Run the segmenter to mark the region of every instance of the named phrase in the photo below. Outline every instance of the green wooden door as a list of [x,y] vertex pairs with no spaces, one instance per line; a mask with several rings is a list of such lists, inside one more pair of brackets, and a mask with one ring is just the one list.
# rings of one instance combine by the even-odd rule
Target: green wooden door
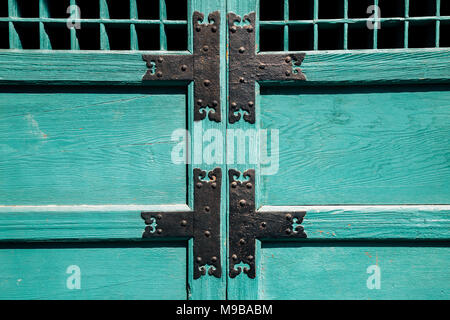
[[[449,153],[450,131],[450,66],[448,6],[444,1],[287,1],[241,1],[229,0],[228,10],[242,16],[256,11],[258,51],[305,51],[306,55],[301,67],[307,81],[291,83],[281,82],[259,83],[256,89],[256,124],[240,121],[228,127],[273,131],[279,138],[267,143],[269,151],[278,155],[279,162],[275,169],[264,172],[263,153],[267,148],[262,142],[248,153],[258,153],[260,162],[253,166],[256,170],[256,208],[261,215],[268,211],[286,213],[303,210],[307,212],[302,224],[308,238],[285,243],[263,238],[256,242],[256,277],[252,280],[243,273],[228,279],[228,297],[234,299],[450,299],[450,251],[449,247],[450,179]],[[368,5],[378,5],[381,12],[381,28],[367,28]]]
[[[0,299],[224,299],[226,277],[205,276],[193,281],[193,239],[160,239],[148,241],[142,239],[145,225],[140,212],[190,212],[193,207],[193,164],[187,157],[183,163],[173,162],[172,152],[180,142],[172,137],[176,131],[186,138],[193,127],[193,82],[158,83],[142,81],[147,69],[142,52],[164,56],[170,54],[189,55],[192,51],[192,15],[195,10],[206,14],[218,10],[225,13],[225,3],[220,1],[176,1],[102,0],[92,1],[2,0],[0,12],[1,49],[0,54],[0,252]],[[204,128],[222,129],[226,123],[205,122]],[[201,169],[209,171],[218,165],[199,164]],[[81,20],[67,20],[67,8],[73,19],[81,15]],[[68,28],[67,24],[78,24],[81,28]],[[219,226],[225,240],[225,224]],[[221,45],[221,54],[223,58],[225,45]]]
[[[175,1],[103,0],[93,1],[1,0],[0,15],[0,299],[356,299],[421,298],[449,299],[450,291],[449,215],[450,211],[449,120],[450,78],[449,9],[445,1],[387,1],[207,0]],[[221,121],[195,119],[197,101],[193,81],[142,81],[151,66],[143,60],[143,53],[171,61],[169,56],[194,54],[193,12],[220,12],[219,76]],[[146,226],[140,212],[156,212],[169,216],[194,211],[197,167],[207,172],[219,167],[222,172],[218,223],[221,269],[220,278],[208,274],[194,279],[199,256],[194,255],[195,238],[141,239]],[[308,238],[279,241],[273,233],[257,239],[255,250],[243,260],[234,259],[236,245],[246,245],[246,239],[236,241],[230,218],[231,170],[242,172],[255,169],[254,184],[241,183],[254,192],[258,218],[270,211],[280,218],[303,210],[307,213],[301,224]],[[255,100],[244,101],[244,110],[233,110],[234,83],[246,84],[255,71],[246,66],[236,80],[230,57],[234,49],[229,39],[235,25],[255,34],[257,55],[271,68],[279,63],[265,54],[287,55],[302,52],[307,53],[301,67],[305,81],[276,80],[255,82]],[[373,5],[381,8],[381,28],[369,28],[367,8]],[[249,28],[249,21],[228,24],[226,14],[231,12],[242,17],[255,12],[255,29]],[[248,261],[254,261],[255,278],[231,272],[248,268]],[[282,76],[299,76],[295,65]],[[244,43],[238,54],[248,55]],[[283,222],[278,218],[269,222],[278,225]],[[66,8],[74,19],[67,20]],[[81,28],[67,28],[79,22]],[[238,201],[244,209],[249,203]]]

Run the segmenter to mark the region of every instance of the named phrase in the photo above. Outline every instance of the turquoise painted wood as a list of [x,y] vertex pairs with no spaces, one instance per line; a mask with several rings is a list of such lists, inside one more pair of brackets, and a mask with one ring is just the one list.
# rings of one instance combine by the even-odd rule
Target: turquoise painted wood
[[[0,168],[0,204],[5,205],[47,205],[114,204],[186,204],[186,170],[180,166],[174,167],[171,160],[171,151],[176,142],[171,140],[172,131],[186,127],[186,94],[183,90],[167,89],[118,88],[114,89],[81,87],[75,89],[64,87],[20,87],[9,89],[3,89],[0,93],[0,151],[4,160]],[[167,112],[159,106],[171,105],[171,113]],[[171,180],[171,184],[157,183],[165,179]]]
[[[291,50],[290,28],[312,24],[313,40],[302,67],[308,81],[301,83],[259,83],[257,87],[257,124],[202,121],[201,135],[212,129],[221,133],[224,146],[227,129],[279,129],[279,160],[276,174],[256,176],[257,209],[283,212],[307,210],[304,226],[309,239],[286,243],[263,239],[257,242],[256,260],[258,272],[255,280],[242,275],[232,279],[227,276],[227,253],[227,169],[247,170],[254,167],[260,175],[263,163],[228,163],[225,151],[215,163],[205,163],[200,150],[210,142],[206,137],[191,135],[191,165],[171,163],[172,131],[181,128],[193,133],[193,83],[153,84],[140,81],[147,68],[141,57],[143,48],[139,28],[145,25],[159,28],[157,34],[144,39],[157,40],[157,46],[145,52],[164,55],[192,53],[192,27],[190,21],[170,18],[165,0],[160,0],[156,17],[143,17],[138,1],[130,0],[128,12],[119,20],[112,0],[93,1],[98,5],[98,16],[89,18],[97,33],[96,51],[85,51],[82,35],[71,29],[68,48],[57,50],[47,24],[66,24],[66,20],[47,10],[46,0],[40,0],[36,18],[24,17],[16,0],[8,0],[8,17],[0,17],[1,27],[8,26],[9,49],[0,51],[0,262],[0,299],[243,299],[449,299],[450,223],[449,109],[450,49],[441,47],[440,26],[450,19],[437,11],[428,17],[409,18],[408,2],[401,17],[383,18],[382,22],[404,23],[404,42],[399,50],[377,50],[382,37],[375,29],[370,50],[347,50],[352,36],[349,28],[366,20],[348,17],[348,1],[344,1],[343,19],[323,19],[315,0],[311,20],[290,20],[288,9],[292,1],[280,1],[285,9],[280,21],[261,21],[257,16],[256,38],[262,38],[258,26],[283,28],[282,51]],[[206,277],[194,281],[192,240],[177,242],[143,241],[141,211],[185,211],[193,207],[192,168],[212,169],[218,166],[223,169],[221,226],[223,278]],[[221,11],[221,82],[227,84],[227,42],[226,11],[242,15],[259,10],[262,0],[188,0],[188,17],[195,10],[205,13]],[[423,49],[409,49],[415,23],[436,23],[435,42]],[[320,25],[343,24],[342,50],[323,51]],[[169,28],[186,27],[188,36],[187,49],[170,50]],[[36,23],[39,39],[36,50],[27,50],[20,24]],[[112,25],[122,28],[130,37],[117,48],[115,44]],[[227,119],[227,86],[221,86],[222,116]],[[261,152],[261,143],[245,149],[246,158]]]
[[261,205],[268,205],[391,204],[446,204],[450,199],[450,107],[450,87],[435,85],[339,87],[276,88],[262,89],[260,101],[260,128],[279,130],[279,169],[277,174],[263,176],[261,183]]
[[[261,271],[259,283],[260,287],[258,299],[368,299],[372,300],[381,299],[450,299],[450,275],[448,271],[450,264],[450,251],[446,245],[429,243],[405,243],[385,242],[381,243],[365,242],[356,242],[341,244],[334,242],[299,244],[282,246],[270,243],[264,244],[261,251]],[[380,281],[379,288],[373,288],[371,279],[377,267],[379,271]]]
[[[158,46],[144,52],[156,54],[192,54],[192,13],[197,10],[206,14],[218,10],[224,15],[221,24],[221,59],[225,60],[226,2],[222,1],[187,0],[187,19],[173,18],[167,11],[166,0],[159,0],[156,19],[148,18],[154,13],[142,11],[141,2],[129,0],[130,16],[119,18],[128,10],[117,11],[116,1],[100,0],[91,4],[98,7],[98,17],[92,12],[82,12],[82,29],[92,27],[91,37],[98,30],[98,43],[92,43],[94,51],[83,49],[82,32],[70,30],[70,46],[62,50],[56,50],[48,25],[65,26],[67,18],[55,16],[47,6],[47,1],[41,0],[37,17],[24,17],[17,1],[9,0],[8,18],[0,18],[9,28],[9,50],[0,50],[0,230],[0,299],[224,299],[226,295],[226,262],[223,267],[224,275],[221,279],[208,276],[193,280],[193,240],[143,241],[142,236],[145,225],[140,216],[141,211],[185,211],[193,208],[192,173],[194,165],[208,171],[224,164],[225,159],[212,164],[190,163],[198,156],[194,150],[183,164],[174,163],[171,158],[172,149],[179,141],[171,138],[175,130],[193,131],[193,84],[184,82],[168,83],[142,83],[147,68],[142,56],[145,42],[159,42]],[[39,39],[36,51],[26,47],[26,39],[19,27],[24,23],[36,23]],[[168,33],[174,27],[182,27],[187,33],[187,48],[172,50]],[[112,34],[115,28],[129,31],[130,41],[119,48],[112,42],[119,39]],[[226,206],[222,203],[222,260],[226,261]],[[202,130],[214,129],[225,133],[226,123],[204,122]],[[159,27],[158,39],[138,33],[142,27]],[[222,86],[222,115],[226,112],[226,87]],[[76,267],[81,271],[81,288],[76,287]],[[224,63],[221,68],[221,78],[225,84],[226,68]],[[78,5],[79,1],[71,0],[69,4]]]
[[[0,299],[25,299],[29,300],[56,299],[93,299],[97,300],[112,299],[186,299],[188,294],[186,287],[186,249],[184,244],[168,243],[150,244],[143,242],[133,244],[134,243],[97,243],[83,244],[75,243],[17,244],[0,246]],[[166,263],[169,261],[177,261],[177,263]]]
[[[450,259],[449,236],[450,170],[449,145],[450,140],[449,48],[407,49],[411,38],[406,19],[405,44],[399,50],[377,50],[379,31],[373,32],[373,50],[320,50],[321,32],[317,19],[322,19],[318,7],[320,0],[315,1],[311,20],[291,20],[287,11],[292,1],[285,0],[283,17],[264,22],[257,16],[257,25],[283,30],[282,51],[290,50],[290,28],[314,24],[311,51],[307,51],[301,67],[308,80],[301,83],[264,82],[257,85],[256,124],[252,126],[240,121],[228,128],[277,130],[279,139],[275,145],[268,140],[268,154],[279,155],[274,172],[264,175],[262,169],[269,167],[262,160],[256,165],[239,166],[239,170],[257,167],[256,203],[259,212],[270,211],[286,212],[303,210],[307,212],[303,225],[308,239],[285,242],[262,238],[256,242],[257,277],[251,280],[244,274],[228,279],[228,298],[236,299],[450,299],[449,274]],[[229,0],[228,10],[242,16],[253,11],[258,13],[263,0],[240,1]],[[344,32],[342,49],[348,49],[349,25],[357,23],[348,17],[348,2],[343,0],[345,15],[340,19],[318,21],[324,25],[342,24]],[[260,141],[258,146],[246,147],[247,156],[254,154],[264,155],[264,144]],[[256,28],[257,36],[261,40],[260,28]],[[405,12],[408,16],[408,1]]]

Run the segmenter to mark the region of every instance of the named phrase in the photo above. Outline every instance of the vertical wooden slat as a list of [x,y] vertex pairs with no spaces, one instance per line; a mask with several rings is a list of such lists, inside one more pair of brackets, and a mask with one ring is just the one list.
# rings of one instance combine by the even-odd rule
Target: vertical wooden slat
[[[194,5],[193,1],[188,1],[187,4],[187,24],[188,46],[188,50],[191,52],[193,52],[193,24],[191,20],[192,15],[195,10],[194,9]],[[192,170],[190,170],[190,174],[192,174]]]
[[[9,38],[10,48],[13,49],[22,49],[22,47],[20,39],[15,27],[14,23],[11,21],[9,23]],[[8,0],[8,14],[10,18],[14,17],[18,17],[19,13],[18,12],[18,8],[17,1],[15,0]]]
[[[378,30],[376,26],[373,30],[373,49],[377,49],[378,47]],[[375,10],[377,10],[377,12],[375,13],[375,17],[376,19],[379,15],[378,8],[378,4],[379,6],[378,0],[374,0]]]
[[[343,42],[344,40],[343,46],[344,50],[347,50],[348,48],[348,22],[345,22],[344,25],[344,37]],[[344,0],[344,19],[347,20],[348,18],[348,0]]]
[[[50,40],[48,35],[46,32],[44,23],[41,20],[39,23],[40,45],[40,49],[42,49],[51,50],[52,48]],[[40,19],[44,18],[48,18],[50,17],[49,13],[48,2],[47,0],[39,0],[39,15]]]
[[167,50],[167,39],[164,24],[164,22],[167,18],[167,12],[165,0],[160,0],[160,8],[159,6],[160,14],[159,12],[160,20],[160,50],[164,50],[163,51]]
[[289,28],[288,24],[289,18],[289,0],[284,0],[284,24],[285,22],[284,29],[284,51],[289,51]]
[[318,42],[319,38],[318,31],[318,27],[317,23],[319,12],[319,0],[314,0],[314,39],[314,50],[317,51],[318,49]]
[[[130,46],[131,50],[139,50],[138,43],[136,28],[134,23],[133,22],[130,26]],[[131,20],[137,20],[138,18],[137,5],[136,0],[130,0],[130,16]]]
[[[408,48],[409,44],[409,21],[405,21],[404,30],[404,48]],[[409,0],[405,0],[405,18],[409,18]]]
[[[75,28],[71,28],[70,31],[70,43],[71,50],[80,50],[79,43],[77,37],[76,29]],[[70,6],[78,5],[76,1],[77,0],[70,0]],[[82,14],[84,13],[80,12],[80,19],[84,18],[83,17]],[[81,24],[81,28],[83,27]],[[81,9],[80,10],[81,12]]]
[[[110,49],[107,31],[105,25],[102,21],[102,23],[100,23],[100,49],[103,50],[108,50]],[[100,19],[109,19],[109,15],[108,6],[106,0],[99,0],[100,2]]]
[[438,48],[439,48],[440,38],[440,6],[441,2],[440,0],[436,0],[436,18],[437,16],[436,23],[436,30],[435,35],[436,33],[435,43],[435,47]]

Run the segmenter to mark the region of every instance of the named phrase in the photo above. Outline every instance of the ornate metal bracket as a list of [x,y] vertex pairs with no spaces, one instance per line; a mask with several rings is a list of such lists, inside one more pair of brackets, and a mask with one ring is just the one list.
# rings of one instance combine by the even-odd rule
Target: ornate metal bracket
[[251,169],[244,172],[242,176],[248,180],[243,182],[235,179],[241,175],[240,171],[232,170],[228,170],[229,178],[229,236],[230,267],[229,274],[232,279],[242,272],[242,266],[235,267],[239,264],[245,264],[249,266],[243,269],[249,278],[255,278],[256,273],[255,268],[255,239],[275,239],[298,238],[306,238],[307,236],[301,224],[307,212],[291,212],[287,213],[275,212],[257,212],[255,208],[255,171]]
[[194,238],[194,279],[197,279],[206,274],[207,268],[209,267],[208,274],[220,278],[222,273],[220,251],[220,206],[222,173],[219,167],[208,173],[209,180],[203,180],[206,176],[206,172],[199,169],[194,169],[194,211],[188,212],[142,212],[141,216],[145,221],[146,227],[142,238],[178,238],[183,239]]
[[[147,62],[148,69],[142,80],[146,81],[150,80],[161,81],[173,80],[184,81],[194,81],[194,97],[195,101],[194,110],[194,120],[199,121],[204,119],[208,113],[208,118],[213,121],[221,122],[220,97],[220,15],[219,11],[209,14],[207,24],[202,24],[205,16],[201,13],[197,11],[193,13],[193,54],[189,55],[143,55],[143,60]],[[209,113],[204,109],[210,107]]]
[[[299,67],[304,59],[305,53],[291,54],[256,54],[255,35],[255,12],[250,13],[242,18],[231,11],[228,15],[229,39],[229,112],[228,119],[230,123],[234,123],[240,120],[241,115],[235,113],[240,110],[244,111],[244,120],[250,123],[255,123],[255,81],[270,81],[307,80]],[[239,26],[235,23],[241,23],[241,19],[243,23]]]

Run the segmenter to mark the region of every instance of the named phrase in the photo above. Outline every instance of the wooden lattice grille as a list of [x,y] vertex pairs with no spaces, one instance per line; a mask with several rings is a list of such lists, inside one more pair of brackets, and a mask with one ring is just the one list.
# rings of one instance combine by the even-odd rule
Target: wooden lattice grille
[[[134,51],[141,50],[187,50],[188,16],[188,5],[186,0],[0,0],[0,49],[32,49],[55,50],[129,50]],[[79,6],[80,28],[69,28],[67,24],[69,16],[75,17],[76,7],[68,11],[69,6]]]

